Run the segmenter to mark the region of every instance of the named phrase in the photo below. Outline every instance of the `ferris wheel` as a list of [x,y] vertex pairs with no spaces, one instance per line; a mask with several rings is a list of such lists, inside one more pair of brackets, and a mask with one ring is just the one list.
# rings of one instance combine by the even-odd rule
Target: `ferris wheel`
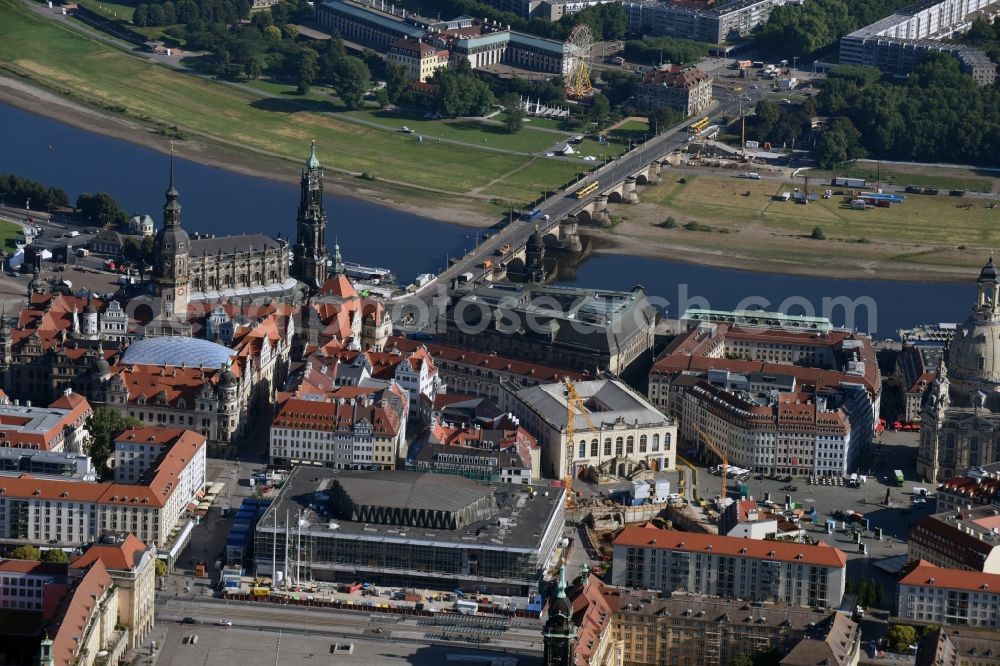
[[572,66],[566,77],[566,90],[567,96],[573,99],[580,99],[587,96],[593,92],[590,77],[590,67],[589,62],[594,41],[593,35],[590,27],[585,24],[580,24],[573,29],[568,40],[570,46],[572,58]]

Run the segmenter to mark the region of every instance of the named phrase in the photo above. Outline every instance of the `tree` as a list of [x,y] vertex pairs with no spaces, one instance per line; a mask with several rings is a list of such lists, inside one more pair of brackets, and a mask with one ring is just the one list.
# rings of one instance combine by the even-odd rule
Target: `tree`
[[282,40],[282,28],[275,25],[271,25],[264,28],[263,33],[266,40],[273,43]]
[[360,108],[363,102],[364,95],[369,87],[370,72],[366,64],[359,58],[352,56],[347,56],[339,60],[334,70],[331,83],[336,87],[338,95],[345,105],[353,109]]
[[114,438],[128,428],[141,425],[141,421],[125,415],[113,407],[107,405],[103,405],[96,408],[91,416],[87,421],[86,427],[89,434],[85,447],[85,453],[92,458],[94,465],[102,479],[111,474],[107,464],[113,453],[114,447]]
[[810,235],[810,238],[817,240],[821,240],[825,239],[825,234],[819,226],[815,226]]
[[41,560],[45,562],[64,564],[69,562],[68,555],[62,549],[56,548],[51,548],[42,554]]
[[162,6],[158,4],[154,4],[149,7],[148,11],[147,26],[161,26],[166,25],[166,16]]
[[120,226],[124,225],[128,216],[111,194],[101,192],[94,195],[84,193],[79,196],[76,203],[76,207],[83,216],[96,224]]
[[14,559],[38,561],[41,559],[41,554],[39,548],[29,545],[22,545],[13,549],[11,553],[11,558]]
[[144,4],[140,4],[135,9],[131,21],[136,27],[145,27],[148,23],[148,6]]
[[456,67],[439,69],[433,74],[432,83],[437,85],[434,101],[435,108],[441,114],[448,117],[477,116],[485,114],[495,101],[489,86],[475,75],[467,61],[461,60]]
[[319,56],[316,51],[310,48],[304,48],[299,51],[296,58],[296,63],[295,67],[297,74],[296,80],[301,84],[311,85],[315,80],[318,74],[318,64]]
[[245,75],[250,79],[258,79],[262,72],[262,57],[258,54],[254,54],[249,57],[244,66]]
[[729,666],[754,666],[753,658],[744,654],[738,655],[729,662]]
[[591,114],[598,129],[602,129],[607,125],[611,115],[611,106],[607,97],[599,92],[592,97]]
[[521,103],[520,97],[515,93],[509,92],[500,99],[500,103],[504,108],[504,125],[507,132],[513,134],[518,132],[523,128],[524,118],[524,110]]
[[174,25],[177,21],[177,9],[175,4],[169,0],[161,4],[164,14],[164,25]]
[[166,575],[168,572],[168,566],[165,560],[157,558],[154,565],[155,569],[155,576],[160,577]]
[[386,108],[389,104],[389,96],[387,91],[385,87],[380,87],[375,91],[374,95],[374,99],[377,105],[382,109]]
[[761,123],[770,128],[779,119],[780,112],[777,105],[767,100],[761,100],[756,103],[754,110],[755,114]]
[[898,653],[906,652],[909,646],[914,643],[917,637],[917,633],[914,627],[906,625],[895,625],[889,628],[887,635],[888,644],[891,650]]
[[411,80],[408,68],[402,64],[387,62],[384,74],[385,74],[386,90],[390,102],[395,103],[400,97],[409,85]]

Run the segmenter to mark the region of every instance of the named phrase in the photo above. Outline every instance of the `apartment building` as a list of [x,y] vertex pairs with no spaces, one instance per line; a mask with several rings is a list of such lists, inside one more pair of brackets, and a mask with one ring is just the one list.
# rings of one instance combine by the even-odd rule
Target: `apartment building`
[[611,584],[632,588],[659,590],[665,593],[683,592],[756,601],[773,601],[806,606],[839,607],[844,594],[847,557],[844,553],[823,543],[812,545],[747,539],[642,527],[626,527],[614,541]]
[[564,384],[547,384],[516,390],[507,386],[500,407],[518,418],[522,426],[535,436],[542,450],[542,473],[552,478],[561,478],[567,474],[576,475],[592,467],[602,473],[620,476],[631,476],[637,469],[664,470],[673,469],[676,463],[677,426],[631,388],[616,378],[578,382],[574,386],[583,404],[572,408],[574,434],[572,442],[568,441],[567,427],[570,410]]
[[1000,508],[1000,462],[967,471],[965,475],[951,478],[939,485],[935,494],[935,507],[938,512],[956,512],[974,508],[978,506],[991,506]]
[[13,448],[0,448],[0,476],[16,476],[26,473],[42,478],[51,478],[92,482],[97,480],[97,474],[90,457],[81,453],[26,450]]
[[936,51],[948,53],[959,60],[963,70],[973,76],[979,85],[992,85],[996,76],[996,65],[979,49],[949,42],[949,38],[968,30],[975,18],[981,17],[989,20],[998,13],[997,0],[921,0],[893,14],[842,37],[840,43],[839,61],[843,64],[872,66],[894,75],[907,75],[926,53]]
[[[51,602],[46,598],[63,590],[66,583],[66,564],[61,564],[24,560],[0,559],[0,609],[7,611],[42,611],[46,604]],[[52,590],[52,586],[62,589]]]
[[995,631],[989,631],[950,627],[934,629],[922,635],[918,642],[918,647],[915,659],[915,666],[1000,666],[1000,638]]
[[719,43],[747,36],[757,27],[765,23],[775,7],[791,3],[799,4],[801,0],[738,0],[718,3],[703,1],[678,1],[664,2],[657,0],[641,0],[624,3],[629,31],[635,33],[671,36],[713,43]]
[[118,532],[104,535],[81,555],[70,563],[71,569],[86,569],[98,561],[102,562],[108,574],[118,588],[118,624],[127,627],[129,632],[128,647],[138,651],[154,626],[155,578],[156,549],[143,543],[132,534]]
[[96,541],[101,534],[110,531],[128,531],[145,543],[165,548],[171,533],[187,512],[188,505],[205,484],[205,437],[191,431],[168,430],[158,436],[176,439],[158,462],[134,485],[115,482],[93,483],[38,478],[28,474],[0,479],[0,543],[13,544],[26,543],[45,546],[76,547]]
[[659,108],[668,107],[680,112],[686,117],[705,113],[711,107],[713,78],[697,67],[667,64],[645,73],[641,82],[636,87],[636,102],[638,107],[647,111],[654,111]]
[[[681,593],[665,595],[652,591],[630,590],[610,585],[586,571],[566,592],[572,606],[574,623],[577,629],[576,664],[580,666],[658,666],[663,663],[678,666],[726,666],[742,655],[752,655],[772,649],[789,664],[825,664],[829,666],[854,666],[860,655],[860,631],[858,625],[835,611],[782,603],[749,603],[745,601]],[[799,660],[807,652],[813,661]]]
[[343,387],[327,393],[323,400],[291,398],[282,403],[270,429],[270,457],[273,464],[284,465],[293,464],[317,465],[339,469],[394,469],[401,467],[407,456],[406,429],[408,410],[407,395],[395,383],[385,388]]
[[924,395],[936,376],[935,372],[926,366],[923,352],[920,348],[913,346],[906,346],[897,357],[892,379],[895,386],[903,395],[903,411],[895,417],[902,422],[916,422],[920,420],[923,399]]
[[418,39],[400,39],[391,45],[387,54],[387,61],[406,67],[411,80],[421,82],[427,82],[437,70],[448,66],[449,58],[449,52],[445,49],[440,49]]
[[649,376],[649,401],[666,414],[679,415],[681,439],[704,448],[702,430],[727,454],[731,463],[762,473],[801,475],[841,475],[853,468],[873,436],[881,401],[881,379],[871,339],[849,331],[826,330],[820,321],[788,319],[772,324],[768,312],[750,320],[745,313],[715,313],[709,320],[697,321],[687,312],[684,318],[693,323],[690,329],[673,341],[653,366]]
[[50,452],[82,453],[84,443],[89,434],[86,429],[86,422],[93,411],[87,399],[68,389],[47,407],[35,407],[30,401],[23,403],[9,398],[0,390],[0,447]]
[[897,613],[900,619],[945,626],[958,625],[979,628],[1000,629],[1000,575],[971,571],[941,568],[919,560],[917,565],[898,582]]
[[911,530],[907,552],[908,560],[924,560],[938,567],[994,574],[1000,574],[1000,516],[992,506],[981,506],[966,510],[940,513],[925,517],[916,523]]

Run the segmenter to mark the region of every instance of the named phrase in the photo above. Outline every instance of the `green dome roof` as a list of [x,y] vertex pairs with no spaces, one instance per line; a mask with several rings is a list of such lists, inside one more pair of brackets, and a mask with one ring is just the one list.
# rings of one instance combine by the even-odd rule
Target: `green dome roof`
[[306,167],[309,169],[316,169],[322,167],[317,157],[316,152],[316,144],[313,140],[311,150],[311,154],[309,158],[306,163]]

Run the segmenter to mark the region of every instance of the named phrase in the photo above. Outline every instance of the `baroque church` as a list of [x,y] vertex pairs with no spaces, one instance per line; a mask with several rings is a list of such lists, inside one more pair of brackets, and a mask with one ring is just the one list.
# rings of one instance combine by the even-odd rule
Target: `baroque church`
[[991,257],[981,271],[977,281],[977,297],[970,316],[958,329],[938,370],[938,375],[924,396],[921,414],[921,432],[917,460],[917,474],[929,481],[943,481],[969,468],[1000,461],[1000,301],[1000,272]]
[[314,294],[326,279],[328,255],[326,247],[326,216],[323,203],[323,168],[317,157],[315,141],[300,177],[301,193],[297,219],[297,241],[294,247],[291,274],[289,270],[289,250],[287,241],[262,234],[245,234],[191,239],[182,226],[179,193],[174,185],[172,153],[169,182],[163,213],[163,227],[154,238],[153,294],[160,300],[156,320],[146,334],[190,335],[187,322],[189,308],[198,303],[220,301],[248,301],[257,299],[298,300],[303,292]]

